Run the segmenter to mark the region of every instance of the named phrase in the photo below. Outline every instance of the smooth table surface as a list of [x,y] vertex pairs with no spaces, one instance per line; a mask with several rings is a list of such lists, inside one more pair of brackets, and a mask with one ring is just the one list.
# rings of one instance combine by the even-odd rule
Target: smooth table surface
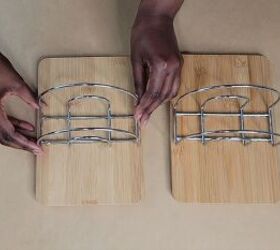
[[[230,250],[278,250],[280,243],[280,204],[269,205],[199,205],[178,203],[172,198],[170,190],[169,147],[169,119],[166,105],[157,111],[143,133],[145,184],[145,198],[136,206],[106,206],[55,208],[44,207],[35,201],[35,158],[30,154],[0,146],[0,248],[6,250],[50,250],[99,250],[108,249],[135,250],[139,249]],[[84,0],[78,1],[70,0],[50,1],[34,0],[0,0],[0,50],[7,55],[18,70],[30,85],[36,87],[37,65],[40,58],[45,56],[124,55],[129,53],[129,31],[136,11],[137,1],[125,0]],[[274,66],[274,88],[280,81],[280,48],[279,17],[280,5],[279,0],[237,0],[233,1],[215,0],[186,0],[176,20],[176,29],[181,50],[200,53],[260,53],[266,55]],[[25,106],[17,106],[10,104],[8,108],[11,113],[34,121],[34,114]]]

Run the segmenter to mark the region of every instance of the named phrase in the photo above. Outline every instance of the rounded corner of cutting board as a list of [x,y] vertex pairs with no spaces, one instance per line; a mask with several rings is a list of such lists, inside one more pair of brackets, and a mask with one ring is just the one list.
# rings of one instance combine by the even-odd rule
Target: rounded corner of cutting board
[[171,195],[174,200],[181,203],[187,202],[186,199],[185,199],[181,196],[180,195],[176,190],[175,191],[173,187],[171,190]]
[[45,66],[45,64],[49,63],[49,61],[53,58],[47,57],[43,57],[39,59],[38,66],[38,70],[39,70]]
[[36,191],[35,197],[36,203],[37,201],[40,205],[45,206],[49,206],[47,202],[43,200],[41,194]]
[[142,190],[137,198],[134,199],[131,203],[136,205],[139,204],[143,201],[144,195],[144,191]]

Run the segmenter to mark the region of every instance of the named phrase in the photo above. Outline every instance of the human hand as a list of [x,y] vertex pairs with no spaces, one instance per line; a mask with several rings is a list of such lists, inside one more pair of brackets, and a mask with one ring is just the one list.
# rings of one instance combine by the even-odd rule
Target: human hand
[[16,71],[13,67],[9,60],[0,53],[0,144],[11,147],[19,149],[27,150],[36,154],[40,154],[42,151],[40,147],[36,144],[36,140],[29,135],[35,129],[33,125],[26,121],[20,120],[13,117],[7,115],[4,109],[3,102],[4,98],[9,97],[7,96],[15,95],[19,97],[33,108],[35,109],[39,108],[38,102],[36,99],[34,94],[30,88]]
[[135,118],[139,121],[141,125],[145,125],[153,112],[159,105],[171,99],[176,96],[180,83],[180,77],[183,60],[178,48],[173,26],[173,19],[165,15],[145,15],[143,16],[138,14],[132,30],[131,41],[131,58],[136,92],[138,96],[138,103],[135,112]]

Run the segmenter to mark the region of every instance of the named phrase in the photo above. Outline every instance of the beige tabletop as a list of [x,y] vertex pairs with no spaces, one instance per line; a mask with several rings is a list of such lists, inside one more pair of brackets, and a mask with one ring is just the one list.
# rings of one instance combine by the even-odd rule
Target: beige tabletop
[[[127,206],[58,207],[44,207],[35,201],[34,188],[35,159],[31,154],[0,146],[0,250],[96,250],[111,249],[130,250],[145,249],[162,250],[166,249],[205,250],[278,250],[280,246],[280,204],[252,205],[208,205],[182,204],[173,200],[170,191],[168,116],[167,106],[160,108],[154,115],[143,135],[145,180],[145,196],[140,204]],[[115,55],[127,55],[129,51],[129,33],[137,7],[137,1],[126,0],[0,0],[0,49],[12,62],[27,82],[36,88],[37,65],[40,58],[48,56]],[[280,0],[186,0],[176,19],[176,29],[181,50],[193,53],[260,53],[266,55],[271,61],[273,66],[274,84],[280,83]],[[34,122],[34,114],[17,100],[13,100],[7,104],[9,112]]]

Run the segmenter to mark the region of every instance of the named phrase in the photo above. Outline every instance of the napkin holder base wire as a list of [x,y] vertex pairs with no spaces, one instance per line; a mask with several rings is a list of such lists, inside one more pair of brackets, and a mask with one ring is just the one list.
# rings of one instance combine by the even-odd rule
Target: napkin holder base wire
[[[203,144],[212,141],[237,141],[241,142],[245,145],[251,142],[270,142],[273,146],[279,144],[275,141],[275,137],[279,137],[280,135],[274,131],[273,120],[273,109],[280,100],[280,92],[272,88],[264,86],[252,84],[225,84],[223,85],[214,85],[207,87],[196,89],[186,93],[179,97],[176,102],[172,105],[173,119],[173,135],[174,143],[177,144],[184,140],[199,141]],[[211,92],[211,90],[231,90],[234,89],[253,89],[258,91],[269,92],[276,96],[275,100],[269,105],[266,112],[246,112],[245,109],[246,105],[251,101],[247,96],[228,94],[216,95],[216,96],[207,98],[200,106],[200,110],[196,112],[190,111],[178,111],[178,104],[185,98],[204,92]],[[218,117],[239,117],[240,128],[236,130],[221,130],[207,131],[205,124],[205,120],[207,116]],[[209,112],[205,111],[205,107],[211,102],[218,100],[227,100],[232,99],[240,101],[240,107],[239,112]],[[183,116],[188,117],[193,116],[200,118],[199,119],[200,132],[182,135],[178,135],[178,123],[177,118]],[[267,117],[268,126],[268,130],[249,130],[245,128],[244,121],[246,117],[254,117],[258,118],[263,117]]]
[[[70,88],[84,87],[91,88],[101,88],[113,90],[123,94],[131,98],[136,102],[137,100],[137,96],[131,92],[122,88],[114,86],[109,84],[81,82],[82,83],[61,84],[46,90],[40,94],[39,99],[40,108],[38,112],[38,119],[39,123],[38,130],[38,138],[37,143],[46,145],[57,144],[87,144],[100,142],[109,144],[117,142],[134,142],[138,143],[140,139],[140,131],[138,123],[132,114],[112,114],[111,107],[111,101],[103,96],[91,94],[75,96],[67,100],[66,115],[44,115],[41,107],[44,105],[44,98],[45,96],[54,92],[61,91]],[[107,106],[106,111],[106,115],[71,115],[71,106],[78,100],[87,100],[96,100],[103,103]],[[57,120],[65,120],[67,124],[66,128],[46,133],[42,131],[43,122],[50,119]],[[71,122],[74,120],[107,120],[107,126],[101,127],[74,127],[73,129]],[[134,131],[130,131],[121,129],[113,128],[111,122],[115,119],[130,119],[134,121]],[[100,131],[106,133],[106,137],[94,135],[80,136],[72,136],[73,132],[96,132]],[[66,134],[66,139],[50,139],[53,136],[62,134]],[[122,138],[115,138],[111,135],[114,133],[126,136]]]

